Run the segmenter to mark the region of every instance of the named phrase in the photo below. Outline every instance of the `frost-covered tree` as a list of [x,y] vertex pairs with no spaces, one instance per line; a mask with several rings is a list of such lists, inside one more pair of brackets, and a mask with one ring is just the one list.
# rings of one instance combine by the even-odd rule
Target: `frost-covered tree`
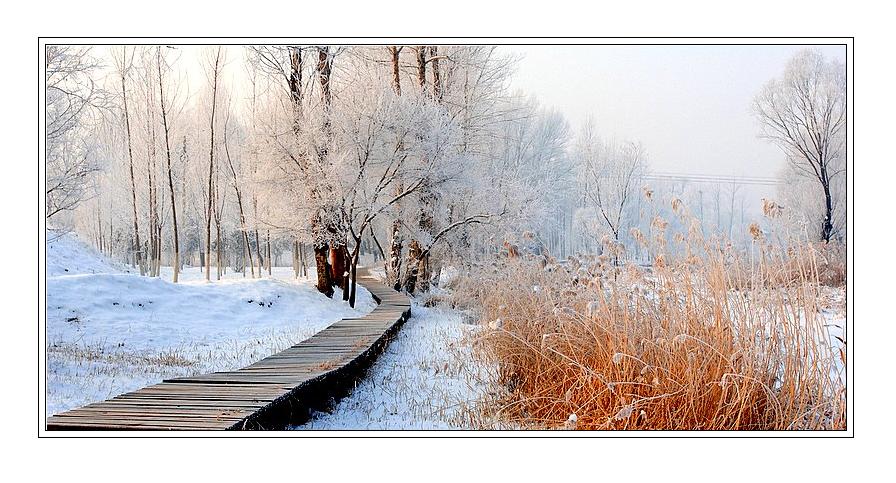
[[96,110],[105,107],[105,93],[99,85],[97,78],[102,65],[100,61],[93,57],[90,48],[70,46],[51,45],[46,47],[45,67],[46,89],[46,217],[50,219],[63,212],[71,211],[88,196],[92,181],[90,176],[99,170],[96,158],[97,145],[95,133],[97,118],[101,115]]
[[[117,96],[116,122],[100,124],[108,133],[81,139],[96,143],[95,157],[102,172],[89,186],[104,195],[80,210],[80,227],[105,250],[140,266],[147,275],[158,276],[163,265],[200,265],[211,280],[212,256],[217,259],[219,277],[229,266],[253,275],[270,270],[283,251],[291,251],[297,277],[307,244],[312,247],[319,291],[332,295],[336,288],[353,304],[355,271],[364,250],[379,254],[398,287],[412,292],[426,290],[443,265],[495,256],[503,243],[527,234],[528,240],[559,233],[554,207],[568,198],[572,170],[567,152],[568,126],[562,116],[507,88],[514,60],[487,46],[434,46],[342,47],[285,45],[247,48],[209,48],[198,54],[198,70],[172,60],[182,51],[156,47],[112,49],[115,69],[105,80]],[[197,82],[184,82],[190,71],[202,73]]]
[[845,166],[846,80],[844,66],[836,61],[828,61],[818,50],[804,50],[790,60],[782,76],[768,82],[754,100],[753,109],[763,128],[763,136],[782,148],[793,171],[816,181],[816,191],[823,201],[824,211],[818,232],[821,240],[828,242],[835,235],[834,218],[835,203],[834,198],[834,183],[845,183]]
[[646,169],[646,154],[644,149],[639,143],[602,140],[598,135],[592,122],[588,121],[583,127],[576,141],[573,155],[579,169],[579,181],[582,192],[583,209],[578,215],[584,227],[595,233],[602,231],[609,234],[617,244],[631,225],[632,209]]

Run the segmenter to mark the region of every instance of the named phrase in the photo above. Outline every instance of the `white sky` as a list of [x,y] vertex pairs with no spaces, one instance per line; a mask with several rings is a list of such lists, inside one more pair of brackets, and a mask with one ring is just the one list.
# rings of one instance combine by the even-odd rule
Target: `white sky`
[[[758,126],[751,114],[750,105],[754,96],[766,82],[782,73],[789,58],[806,46],[545,46],[503,47],[507,51],[522,55],[511,87],[536,95],[543,105],[556,108],[564,114],[576,130],[590,114],[601,136],[640,140],[648,151],[651,169],[660,172],[721,175],[775,176],[783,165],[783,156],[778,148],[757,137]],[[845,64],[845,46],[820,46],[820,50],[829,58],[835,58]]]

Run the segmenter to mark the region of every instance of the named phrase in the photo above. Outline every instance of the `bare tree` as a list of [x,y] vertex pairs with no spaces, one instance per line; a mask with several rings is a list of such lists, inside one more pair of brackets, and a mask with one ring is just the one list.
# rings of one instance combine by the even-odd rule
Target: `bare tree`
[[146,174],[148,194],[148,235],[146,252],[147,256],[147,273],[152,277],[159,276],[160,264],[161,238],[162,225],[159,213],[157,172],[158,168],[156,161],[157,149],[156,126],[156,99],[155,62],[151,50],[147,49],[143,54],[142,80],[143,84],[143,96],[145,108],[144,121],[146,146],[147,150]]
[[210,71],[209,73],[212,91],[211,96],[210,132],[208,186],[208,201],[206,215],[205,275],[207,281],[210,281],[211,255],[211,224],[215,206],[213,192],[213,188],[215,165],[214,155],[216,147],[215,142],[215,132],[218,82],[221,69],[223,65],[223,54],[222,47],[218,46],[214,53],[209,65]]
[[833,235],[833,210],[832,181],[845,171],[844,153],[846,116],[845,73],[843,66],[837,61],[828,62],[818,50],[804,50],[790,60],[781,79],[772,79],[754,99],[753,109],[763,128],[763,136],[781,147],[795,171],[818,181],[819,192],[824,196],[824,213],[820,231],[820,239],[828,243]]
[[164,61],[161,51],[161,47],[157,47],[157,64],[158,74],[159,96],[161,109],[160,112],[163,126],[167,163],[167,175],[169,187],[173,227],[173,282],[177,283],[180,270],[179,240],[177,216],[177,205],[175,199],[175,193],[172,170],[170,139],[170,126],[168,120],[169,112],[166,103],[166,93],[164,87],[164,70],[167,69],[167,65],[163,68]]
[[[403,241],[401,231],[401,223],[397,215],[390,226],[389,247],[390,251],[388,259],[386,262],[386,272],[389,284],[396,290],[400,289],[401,255],[403,248]],[[397,96],[401,96],[400,55],[403,46],[389,46],[388,49],[390,56],[392,71],[392,86],[394,91]],[[404,190],[400,180],[396,184],[395,191],[396,195]],[[401,144],[397,144],[397,152],[402,150]]]
[[619,242],[626,221],[625,216],[638,188],[638,182],[645,168],[645,153],[641,145],[633,142],[618,143],[601,141],[595,133],[593,125],[589,120],[579,137],[575,150],[580,163],[585,204],[594,211],[597,218],[604,227],[609,230],[615,241]]
[[223,139],[225,153],[232,178],[233,185],[236,196],[239,213],[240,228],[242,232],[246,256],[249,263],[252,278],[255,278],[255,274],[253,258],[249,236],[249,231],[244,208],[242,191],[240,185],[238,173],[230,153],[228,138],[228,127],[230,116],[228,110],[228,115],[225,120]]
[[91,110],[105,106],[103,93],[94,80],[94,74],[101,68],[101,64],[91,56],[89,48],[69,46],[47,46],[45,62],[46,74],[46,166],[47,170],[46,191],[46,215],[48,219],[62,212],[72,210],[87,197],[92,175],[99,169],[93,158],[93,148],[91,137],[82,133]]
[[134,238],[133,250],[135,263],[139,268],[141,275],[144,275],[144,267],[141,260],[141,248],[137,204],[137,191],[135,177],[130,118],[128,105],[127,81],[133,61],[134,50],[128,58],[127,46],[121,46],[120,56],[113,53],[113,57],[120,80],[123,116],[125,125],[125,133],[127,148],[132,207]]

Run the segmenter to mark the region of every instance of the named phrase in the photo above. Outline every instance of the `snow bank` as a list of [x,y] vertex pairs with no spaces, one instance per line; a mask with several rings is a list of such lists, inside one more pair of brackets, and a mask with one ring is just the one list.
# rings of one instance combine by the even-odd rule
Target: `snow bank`
[[300,341],[342,318],[363,316],[376,306],[368,291],[359,286],[358,308],[352,309],[337,297],[330,299],[316,291],[312,279],[293,279],[291,269],[275,270],[274,277],[246,279],[240,274],[229,274],[227,279],[207,283],[199,268],[187,268],[177,285],[166,280],[125,273],[70,235],[66,235],[47,245],[48,270],[47,289],[48,414],[53,414],[158,382],[166,378],[241,368]]
[[115,262],[108,260],[71,234],[55,230],[48,230],[47,237],[47,276],[52,277],[69,274],[110,273],[130,272],[129,268]]

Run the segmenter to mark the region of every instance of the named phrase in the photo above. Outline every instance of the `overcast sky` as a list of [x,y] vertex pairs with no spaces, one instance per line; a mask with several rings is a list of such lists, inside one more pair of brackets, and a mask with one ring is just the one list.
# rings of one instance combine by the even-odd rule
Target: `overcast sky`
[[[720,175],[775,176],[783,165],[783,156],[778,148],[757,137],[758,126],[750,111],[750,104],[754,96],[766,82],[782,73],[789,58],[805,46],[539,46],[511,47],[502,48],[522,56],[512,83],[513,87],[536,95],[544,106],[556,108],[565,115],[575,130],[590,114],[602,136],[640,140],[649,152],[650,164],[653,171]],[[845,46],[822,46],[818,47],[827,57],[845,62]]]
[[[783,156],[778,148],[757,137],[758,125],[750,110],[751,100],[767,81],[781,75],[789,58],[805,46],[503,46],[499,48],[520,57],[510,87],[536,96],[543,106],[560,110],[576,130],[590,115],[602,137],[641,141],[648,152],[652,171],[696,174],[748,176],[776,176],[783,165]],[[203,48],[180,47],[180,65],[191,88],[205,81],[199,62],[203,54]],[[238,83],[244,75],[242,67],[242,47],[230,47],[228,51],[228,76],[231,83]],[[828,57],[845,63],[845,46],[816,46]]]
[[[766,82],[782,73],[788,60],[805,46],[554,46],[501,46],[502,50],[520,57],[510,87],[535,96],[543,106],[555,108],[564,114],[574,129],[578,129],[590,115],[602,137],[641,141],[649,154],[649,168],[656,173],[677,173],[707,175],[776,177],[785,162],[780,149],[757,136],[759,129],[750,107],[752,99]],[[205,81],[200,62],[205,48],[180,46],[178,65],[193,91]],[[234,85],[243,81],[242,47],[229,47],[225,77]],[[760,197],[775,196],[775,186],[749,186],[747,196],[753,206]],[[845,63],[845,46],[815,46],[829,58]],[[100,47],[97,51],[107,55],[107,49]]]

